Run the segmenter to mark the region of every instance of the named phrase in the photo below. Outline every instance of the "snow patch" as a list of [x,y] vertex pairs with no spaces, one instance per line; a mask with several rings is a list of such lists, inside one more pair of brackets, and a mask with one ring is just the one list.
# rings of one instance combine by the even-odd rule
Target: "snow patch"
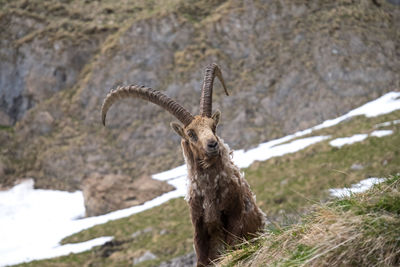
[[336,147],[342,147],[343,145],[347,145],[351,144],[365,140],[368,136],[367,134],[357,134],[350,137],[338,138],[333,140],[329,142],[330,145]]
[[342,189],[337,188],[333,189],[329,189],[330,194],[335,197],[347,197],[355,193],[361,193],[366,191],[372,187],[373,185],[381,183],[385,181],[387,179],[383,178],[379,178],[373,177],[374,178],[370,178],[360,181],[359,183],[355,184],[352,185],[351,188],[340,188]]
[[31,247],[29,252],[23,253],[19,250],[14,250],[9,253],[0,255],[2,256],[0,263],[7,265],[17,263],[28,262],[34,260],[38,260],[56,257],[67,255],[70,253],[78,253],[89,250],[94,247],[102,245],[107,242],[112,240],[114,237],[101,237],[79,243],[69,244],[55,247],[50,250],[42,250],[41,247],[33,246]]
[[393,131],[391,130],[375,130],[377,131],[373,131],[370,135],[371,136],[377,137],[381,137],[393,134]]
[[400,119],[398,120],[391,121],[380,123],[375,125],[376,128],[383,127],[385,127],[393,125],[400,124]]
[[272,146],[268,143],[262,144],[253,149],[251,149],[245,152],[243,150],[235,151],[233,159],[235,164],[241,168],[246,168],[256,161],[264,161],[274,157],[282,156],[287,154],[296,152],[301,150],[311,145],[322,141],[331,137],[329,136],[312,136],[314,137],[309,137],[292,141],[292,142],[284,144]]
[[163,181],[167,181],[174,178],[187,175],[187,169],[186,165],[182,165],[175,168],[171,169],[167,171],[152,175],[153,178],[157,180]]
[[25,262],[81,252],[90,249],[94,246],[102,245],[112,239],[112,237],[102,237],[81,243],[60,245],[60,241],[64,238],[85,229],[114,220],[126,217],[162,204],[171,199],[184,196],[186,192],[186,184],[185,177],[179,177],[168,181],[169,184],[173,185],[176,189],[144,203],[144,204],[112,212],[104,215],[79,219],[85,215],[83,195],[81,190],[73,193],[51,190],[33,189],[33,180],[26,181],[7,191],[0,192],[0,266],[10,265]]
[[325,122],[310,129],[317,130],[335,125],[343,121],[352,117],[363,115],[367,117],[374,117],[392,112],[396,110],[400,109],[400,92],[390,92],[373,101],[367,103],[362,106],[351,111],[346,114],[335,119],[325,121]]
[[[357,134],[350,137],[338,138],[333,140],[329,142],[330,145],[336,147],[342,147],[343,145],[347,145],[351,144],[365,140],[368,136],[368,134]],[[393,134],[393,131],[391,130],[377,130],[370,133],[369,136],[380,137],[381,137]]]

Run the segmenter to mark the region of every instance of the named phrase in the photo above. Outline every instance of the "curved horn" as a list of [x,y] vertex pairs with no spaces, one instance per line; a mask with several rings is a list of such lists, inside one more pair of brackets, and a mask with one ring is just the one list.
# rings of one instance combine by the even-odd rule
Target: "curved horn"
[[216,76],[218,77],[224,88],[226,95],[229,95],[220,69],[218,65],[214,63],[212,63],[206,67],[205,73],[202,90],[200,102],[200,115],[203,116],[211,117],[212,109],[212,99],[213,85],[215,77]]
[[175,101],[159,91],[154,89],[142,86],[136,85],[126,86],[120,87],[108,93],[102,105],[101,112],[103,125],[105,125],[106,114],[109,109],[117,100],[129,97],[142,99],[147,100],[162,107],[173,115],[186,126],[191,122],[194,118],[189,112]]

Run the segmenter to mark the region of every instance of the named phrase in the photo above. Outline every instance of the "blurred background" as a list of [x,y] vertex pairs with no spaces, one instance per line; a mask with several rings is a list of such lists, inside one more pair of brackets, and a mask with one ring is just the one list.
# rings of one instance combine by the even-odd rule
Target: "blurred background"
[[[171,185],[150,179],[151,175],[183,164],[179,138],[168,126],[175,119],[161,108],[140,100],[125,100],[111,108],[107,117],[107,128],[101,125],[100,110],[103,99],[110,89],[119,85],[142,84],[161,91],[176,100],[193,113],[198,113],[200,93],[205,66],[213,62],[220,65],[230,96],[225,96],[218,80],[214,87],[214,108],[223,111],[219,134],[233,149],[249,149],[261,143],[305,129],[341,115],[388,92],[400,90],[400,2],[395,0],[320,0],[316,1],[298,0],[255,1],[219,0],[166,0],[160,1],[130,0],[113,1],[79,0],[0,0],[0,187],[6,190],[22,179],[32,178],[36,188],[71,191],[82,190],[85,198],[86,215],[93,216],[140,204],[172,189]],[[171,255],[180,254],[171,248]]]

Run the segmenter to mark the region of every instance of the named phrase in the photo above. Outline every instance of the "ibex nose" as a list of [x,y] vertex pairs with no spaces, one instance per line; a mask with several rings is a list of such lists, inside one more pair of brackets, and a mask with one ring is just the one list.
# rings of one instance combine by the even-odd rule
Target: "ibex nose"
[[208,148],[208,149],[212,150],[216,150],[218,147],[218,142],[214,140],[209,140],[207,144]]

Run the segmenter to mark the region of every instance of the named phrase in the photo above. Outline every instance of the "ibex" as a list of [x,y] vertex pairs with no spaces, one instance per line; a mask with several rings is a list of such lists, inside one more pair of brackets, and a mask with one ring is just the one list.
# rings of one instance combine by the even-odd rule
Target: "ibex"
[[265,215],[256,205],[254,196],[239,169],[233,162],[231,158],[232,153],[229,147],[216,134],[216,129],[219,122],[221,113],[217,110],[212,116],[212,95],[214,79],[218,77],[228,96],[228,92],[220,68],[215,63],[206,67],[200,102],[200,115],[194,116],[175,101],[162,93],[156,90],[142,86],[134,85],[119,87],[108,94],[105,99],[102,106],[102,119],[104,126],[107,112],[113,103],[122,98],[131,97],[147,100],[160,106],[176,117],[184,126],[174,122],[170,123],[172,128],[181,138],[181,144],[188,171],[189,182],[187,200],[189,204],[192,222],[194,229],[194,243],[197,256],[197,266],[207,266],[218,257],[226,246],[235,245],[238,241],[255,234],[261,229],[265,221]]

